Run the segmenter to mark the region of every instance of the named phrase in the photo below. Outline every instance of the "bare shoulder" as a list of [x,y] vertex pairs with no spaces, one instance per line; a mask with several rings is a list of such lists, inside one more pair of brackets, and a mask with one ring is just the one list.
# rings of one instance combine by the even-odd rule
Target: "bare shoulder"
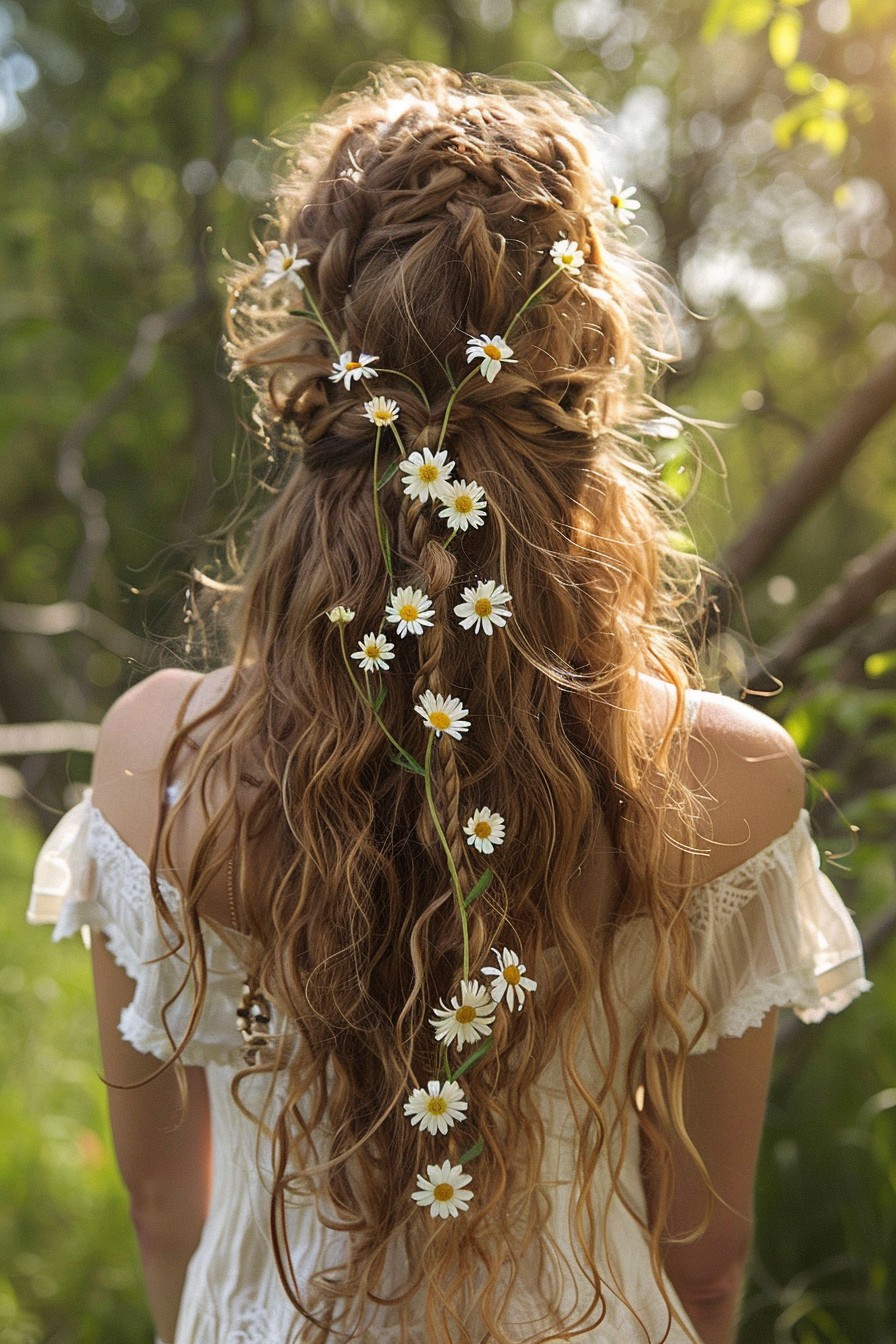
[[695,790],[705,810],[707,858],[701,865],[701,880],[709,880],[747,859],[793,828],[803,806],[805,793],[805,773],[797,748],[785,729],[761,711],[731,698],[707,692],[692,692],[694,710],[688,760]]
[[146,837],[154,830],[157,813],[160,770],[180,716],[185,711],[188,719],[220,700],[231,680],[231,669],[227,668],[204,675],[178,669],[166,669],[152,674],[128,690],[113,703],[103,720],[93,766],[92,785],[94,802],[107,819],[135,849],[144,850]]

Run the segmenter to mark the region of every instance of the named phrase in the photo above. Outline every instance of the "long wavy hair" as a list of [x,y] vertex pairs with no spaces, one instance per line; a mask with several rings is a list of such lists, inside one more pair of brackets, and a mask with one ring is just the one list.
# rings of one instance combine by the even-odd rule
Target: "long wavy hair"
[[[393,582],[384,569],[372,504],[373,437],[358,391],[328,379],[334,355],[295,287],[263,285],[264,259],[238,267],[228,294],[227,350],[251,390],[254,426],[279,477],[232,588],[232,685],[191,768],[195,788],[215,777],[234,780],[257,760],[252,793],[233,789],[211,814],[184,884],[184,928],[196,989],[193,1028],[206,990],[200,899],[236,842],[241,915],[260,985],[293,1032],[274,1060],[259,1132],[272,1164],[271,1230],[280,1274],[310,1339],[352,1335],[372,1304],[386,1304],[408,1340],[509,1342],[506,1314],[529,1264],[564,1258],[548,1239],[538,1078],[558,1053],[575,1126],[572,1269],[592,1290],[564,1317],[558,1288],[535,1339],[568,1338],[594,1327],[604,1311],[593,1178],[605,1162],[615,1196],[626,1199],[612,1155],[639,1118],[633,1097],[643,1080],[662,1123],[652,1136],[657,1206],[647,1236],[660,1289],[661,1238],[672,1195],[669,1131],[687,1142],[681,1103],[692,945],[681,905],[690,880],[687,843],[672,875],[669,818],[686,837],[696,814],[683,767],[685,689],[698,677],[686,633],[700,584],[671,537],[675,521],[641,431],[658,413],[650,391],[666,361],[661,281],[611,226],[590,132],[577,104],[541,88],[416,66],[381,70],[360,90],[337,100],[291,149],[265,244],[295,245],[307,285],[340,349],[376,353],[380,367],[409,374],[426,394],[387,371],[366,388],[399,401],[405,449],[434,448],[450,391],[466,372],[466,341],[502,330],[550,271],[549,246],[563,234],[588,257],[580,277],[560,276],[514,327],[514,359],[492,384],[477,376],[457,396],[446,442],[458,476],[485,486],[489,519],[445,547],[445,526],[393,476],[378,497],[396,568]],[[340,603],[356,611],[355,631],[378,629],[394,582],[425,589],[437,616],[422,637],[398,640],[380,713],[393,736],[422,754],[426,729],[412,707],[422,688],[461,697],[473,726],[462,742],[439,738],[432,775],[436,807],[465,891],[476,880],[461,824],[483,802],[504,814],[507,836],[489,889],[469,910],[472,966],[503,942],[518,948],[540,987],[521,1013],[495,1021],[495,1046],[463,1082],[483,1150],[471,1166],[476,1198],[458,1219],[430,1219],[409,1198],[437,1143],[410,1126],[402,1110],[409,1091],[435,1075],[430,1013],[460,980],[460,926],[420,777],[404,769],[350,681],[327,610]],[[625,1052],[612,979],[616,932],[637,915],[653,928],[652,993],[631,1052]],[[303,1287],[291,1267],[287,1210],[294,1192],[312,1193],[324,1224],[341,1232],[346,1255]],[[462,631],[449,612],[462,584],[494,577],[514,595],[513,619],[492,639]],[[572,896],[573,880],[600,833],[614,865],[608,904],[586,923]],[[644,712],[639,683],[652,673],[673,688],[674,713],[659,736]],[[171,777],[192,723],[174,735],[162,784]],[[153,866],[167,852],[177,804],[163,818]],[[437,1146],[456,1158],[467,1143],[454,1128]],[[605,1043],[594,1039],[593,1003],[605,1019]],[[234,1094],[249,1106],[241,1073]]]

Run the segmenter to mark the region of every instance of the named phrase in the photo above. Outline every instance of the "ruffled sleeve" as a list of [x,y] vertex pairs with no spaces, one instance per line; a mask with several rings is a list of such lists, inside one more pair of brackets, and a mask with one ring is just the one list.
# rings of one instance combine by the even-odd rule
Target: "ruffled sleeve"
[[[75,934],[83,928],[103,931],[115,960],[135,983],[135,995],[123,1012],[118,1026],[123,1038],[140,1051],[164,1060],[173,1053],[162,1019],[164,1005],[173,999],[167,1011],[167,1024],[176,1043],[182,1038],[190,1016],[193,996],[185,953],[174,950],[175,935],[158,919],[147,867],[92,804],[89,791],[77,806],[64,815],[42,847],[36,863],[27,918],[33,924],[54,924],[53,941]],[[208,970],[208,988],[200,1020],[181,1058],[185,1064],[241,1064],[241,1043],[234,1014],[241,998],[245,972],[236,950],[207,926],[202,927]],[[178,888],[160,879],[162,897],[175,916],[181,903]]]
[[740,866],[693,892],[688,912],[696,949],[695,983],[710,1005],[710,1025],[695,1046],[695,1054],[713,1048],[721,1037],[742,1035],[749,1027],[758,1026],[771,1008],[790,1006],[804,1022],[817,1022],[829,1013],[839,1011],[871,986],[866,977],[859,931],[830,880],[820,870],[820,856],[810,834],[807,812],[803,812],[791,830]]

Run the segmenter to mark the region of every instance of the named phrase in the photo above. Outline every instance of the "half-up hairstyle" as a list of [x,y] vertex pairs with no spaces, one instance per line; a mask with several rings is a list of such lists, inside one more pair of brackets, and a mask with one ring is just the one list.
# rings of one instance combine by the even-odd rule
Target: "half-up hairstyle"
[[[274,500],[257,524],[232,609],[234,682],[194,768],[194,778],[238,778],[252,750],[265,764],[251,797],[235,792],[210,818],[186,884],[187,940],[200,997],[205,977],[197,901],[237,835],[242,920],[255,948],[258,983],[294,1032],[269,1064],[271,1088],[259,1131],[274,1167],[271,1225],[283,1284],[306,1323],[303,1340],[349,1335],[383,1302],[407,1339],[435,1344],[509,1343],[506,1314],[521,1283],[545,1299],[538,1341],[590,1330],[606,1308],[598,1262],[603,1211],[591,1193],[595,1171],[609,1165],[615,1196],[625,1200],[615,1167],[638,1113],[610,1095],[646,1080],[665,1124],[684,1138],[681,1077],[691,1041],[681,1025],[692,957],[687,921],[679,917],[690,878],[683,846],[680,879],[669,878],[669,817],[687,834],[696,810],[682,777],[685,689],[697,679],[684,631],[696,585],[670,540],[673,518],[638,432],[657,412],[649,391],[662,364],[660,284],[612,226],[586,125],[568,100],[536,88],[418,67],[382,70],[360,91],[339,99],[293,150],[259,261],[239,267],[231,282],[226,339],[235,371],[251,388],[254,423],[265,449],[283,465]],[[458,1218],[430,1219],[410,1198],[435,1148],[402,1113],[409,1091],[435,1076],[431,1011],[459,982],[460,931],[444,858],[418,775],[405,769],[348,676],[331,607],[351,608],[358,633],[379,628],[394,584],[423,588],[434,604],[434,624],[417,638],[398,639],[380,714],[391,735],[420,757],[427,729],[412,708],[422,689],[461,697],[473,727],[460,743],[443,734],[434,751],[435,804],[465,891],[477,878],[462,822],[484,801],[502,813],[507,833],[487,892],[469,907],[470,963],[479,968],[501,942],[520,948],[540,987],[523,1012],[495,1018],[495,1047],[463,1079],[482,1152],[471,1165],[476,1198]],[[395,572],[386,574],[373,511],[373,433],[361,410],[366,390],[330,379],[334,349],[376,354],[376,392],[399,402],[405,450],[435,449],[449,397],[467,371],[467,341],[503,330],[551,272],[550,245],[563,236],[582,249],[587,263],[580,276],[559,275],[514,326],[513,359],[493,382],[472,378],[455,399],[444,445],[459,477],[485,487],[488,523],[447,540],[437,509],[407,495],[397,472],[377,496]],[[558,1054],[574,1126],[573,1265],[550,1237],[538,1079]],[[636,914],[650,920],[656,944],[652,991],[631,1057],[624,1057],[613,975],[615,932]],[[302,1285],[292,1270],[285,1209],[294,1193],[313,1194],[321,1221],[341,1234],[344,1260]],[[463,585],[494,578],[513,594],[513,619],[492,638],[462,630],[451,612]],[[609,899],[587,922],[572,895],[573,880],[600,834],[615,864]],[[658,738],[643,714],[638,680],[652,673],[674,688],[672,721]],[[671,1202],[671,1152],[656,1134],[659,1210],[647,1234],[659,1283],[660,1234]],[[299,286],[264,284],[264,257],[274,245],[293,249],[320,322]],[[455,1161],[470,1141],[456,1127],[439,1143]],[[607,1046],[594,1036],[593,1004],[605,1018]],[[567,1285],[586,1281],[570,1315]],[[383,467],[399,454],[385,435]],[[171,772],[186,727],[168,752]]]

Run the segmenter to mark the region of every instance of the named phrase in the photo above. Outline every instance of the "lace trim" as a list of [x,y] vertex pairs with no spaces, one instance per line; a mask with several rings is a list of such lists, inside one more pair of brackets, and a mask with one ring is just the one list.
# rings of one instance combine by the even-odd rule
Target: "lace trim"
[[819,997],[816,981],[811,969],[804,968],[800,971],[789,971],[765,981],[751,985],[749,992],[728,1004],[711,1019],[706,1031],[693,1048],[692,1054],[704,1053],[715,1048],[722,1037],[741,1037],[747,1030],[760,1026],[770,1010],[774,1008],[791,1007],[803,1021],[813,1023],[822,1020],[827,1014],[840,1012],[861,995],[874,987],[866,978],[855,979],[830,993]]
[[709,882],[693,889],[688,908],[688,920],[695,932],[704,933],[712,926],[717,928],[731,920],[756,893],[758,882],[772,869],[783,869],[790,879],[795,877],[795,852],[799,837],[808,827],[808,814],[804,809],[791,829],[736,867]]

